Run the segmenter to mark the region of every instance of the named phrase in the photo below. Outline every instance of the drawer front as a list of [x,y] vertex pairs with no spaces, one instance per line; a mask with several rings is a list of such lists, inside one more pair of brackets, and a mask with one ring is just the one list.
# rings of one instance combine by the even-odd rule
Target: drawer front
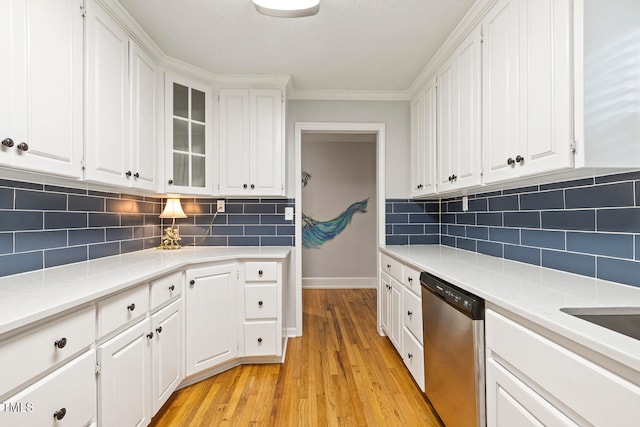
[[257,286],[247,285],[245,287],[245,300],[244,304],[245,308],[245,318],[248,319],[273,318],[277,317],[277,285],[273,284],[274,285],[261,285]]
[[424,365],[424,360],[423,347],[415,338],[411,332],[409,332],[407,328],[404,328],[403,355],[402,353],[403,360],[405,364],[422,391],[424,392],[425,388]]
[[150,305],[152,310],[162,305],[173,298],[181,295],[183,286],[183,276],[182,271],[179,271],[152,281],[150,285]]
[[403,283],[403,279],[402,264],[394,259],[384,254],[381,254],[381,269],[392,277],[396,279],[398,282]]
[[95,309],[93,305],[77,312],[52,321],[48,321],[45,325],[23,333],[0,344],[0,360],[7,361],[20,362],[20,369],[11,369],[6,365],[2,371],[2,381],[0,381],[0,396],[55,365],[66,360],[83,349],[89,347],[95,340]]
[[277,335],[276,321],[266,321],[262,322],[246,322],[244,326],[245,355],[248,356],[271,355],[276,355],[278,334]]
[[404,272],[403,276],[404,276],[403,282],[406,288],[411,290],[414,294],[419,295],[421,294],[420,276],[420,272],[408,266],[404,266]]
[[98,312],[99,324],[99,336],[101,337],[124,325],[137,319],[146,314],[149,310],[149,285],[144,284],[99,302]]
[[637,413],[640,400],[640,387],[525,327],[492,310],[487,310],[485,322],[486,343],[489,357],[494,359],[499,363],[504,360],[556,399],[561,406],[565,405],[573,411],[579,414],[592,425],[637,425]]
[[277,275],[278,267],[278,262],[245,262],[245,281],[277,281],[278,277]]
[[422,310],[421,299],[406,288],[404,290],[404,307],[403,314],[404,324],[422,345],[423,342],[423,333]]
[[95,353],[93,350],[70,362],[21,392],[3,401],[4,411],[0,411],[0,425],[16,427],[51,426],[75,426],[80,427],[89,425],[96,417]]

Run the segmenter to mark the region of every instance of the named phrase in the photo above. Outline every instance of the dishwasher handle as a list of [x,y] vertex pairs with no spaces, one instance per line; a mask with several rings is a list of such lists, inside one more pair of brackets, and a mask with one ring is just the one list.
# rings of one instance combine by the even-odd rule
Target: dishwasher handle
[[481,298],[463,289],[443,280],[438,277],[426,272],[422,272],[420,276],[420,280],[422,288],[438,297],[468,317],[474,320],[480,320],[484,319],[484,300]]

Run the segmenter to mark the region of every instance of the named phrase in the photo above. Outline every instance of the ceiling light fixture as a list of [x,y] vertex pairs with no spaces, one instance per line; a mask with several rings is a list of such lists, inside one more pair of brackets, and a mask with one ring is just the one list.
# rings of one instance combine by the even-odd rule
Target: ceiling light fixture
[[319,10],[319,0],[253,0],[256,10],[262,14],[267,16],[291,18],[311,16],[317,14]]

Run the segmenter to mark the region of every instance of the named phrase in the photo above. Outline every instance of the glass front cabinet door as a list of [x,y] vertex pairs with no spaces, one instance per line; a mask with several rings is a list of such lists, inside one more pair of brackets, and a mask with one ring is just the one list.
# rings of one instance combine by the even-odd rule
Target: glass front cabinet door
[[169,193],[179,193],[205,195],[212,194],[213,187],[211,173],[212,150],[211,145],[211,92],[207,86],[175,76],[167,74],[165,79],[166,107],[166,133],[165,190]]

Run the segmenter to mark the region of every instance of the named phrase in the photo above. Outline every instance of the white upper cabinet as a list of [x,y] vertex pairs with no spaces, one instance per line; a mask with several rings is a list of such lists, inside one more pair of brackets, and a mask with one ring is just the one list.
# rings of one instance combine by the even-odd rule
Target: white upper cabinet
[[86,31],[86,96],[85,177],[89,180],[113,185],[128,186],[129,179],[125,174],[129,171],[130,145],[129,121],[130,117],[129,90],[129,38],[125,31],[93,0],[87,0]]
[[0,96],[3,100],[0,107],[0,165],[75,178],[81,178],[82,142],[82,22],[82,0],[51,1],[3,0],[0,5],[0,52],[4,62],[0,70]]
[[165,75],[165,96],[166,106],[165,133],[166,137],[165,148],[165,191],[188,194],[209,195],[213,194],[212,173],[212,153],[210,133],[211,97],[211,91],[207,85],[181,77],[169,74]]
[[158,136],[159,119],[158,114],[160,100],[158,94],[158,67],[148,54],[134,43],[130,43],[131,109],[131,133],[132,137],[130,170],[133,176],[129,177],[134,187],[158,191],[158,174],[157,165],[158,154],[161,150],[161,142]]
[[284,160],[282,91],[278,89],[221,89],[219,95],[219,187],[221,195],[230,196],[246,195],[263,196],[284,196]]
[[85,160],[85,179],[99,183],[157,191],[157,117],[158,99],[157,80],[158,68],[156,63],[133,41],[122,27],[93,0],[88,0],[86,8],[86,105]]
[[416,97],[411,104],[411,145],[412,197],[418,197],[436,193],[435,177],[436,165],[435,161],[436,145],[436,83],[434,77]]
[[438,192],[444,192],[476,186],[481,183],[481,133],[480,129],[481,115],[481,37],[480,28],[477,28],[466,37],[437,73],[437,114],[438,142]]
[[574,158],[571,146],[573,135],[571,39],[571,0],[500,0],[483,20],[483,166],[485,183],[498,182],[523,176],[536,175],[572,168]]

